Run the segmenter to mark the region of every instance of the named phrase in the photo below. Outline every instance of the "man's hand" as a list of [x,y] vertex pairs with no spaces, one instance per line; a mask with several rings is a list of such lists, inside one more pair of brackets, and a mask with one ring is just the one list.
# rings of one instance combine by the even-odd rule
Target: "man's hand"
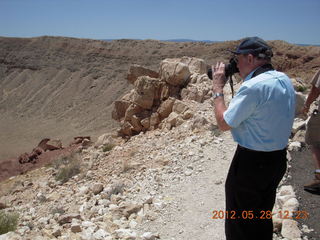
[[222,92],[223,88],[226,83],[225,70],[225,64],[222,62],[218,62],[217,61],[216,66],[212,66],[213,80],[213,90],[215,93],[220,92]]

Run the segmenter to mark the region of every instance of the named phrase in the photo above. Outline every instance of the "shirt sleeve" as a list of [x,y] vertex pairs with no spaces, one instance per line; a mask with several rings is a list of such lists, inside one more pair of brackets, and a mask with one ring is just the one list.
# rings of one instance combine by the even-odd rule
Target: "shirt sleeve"
[[224,113],[224,119],[229,126],[233,128],[234,128],[238,127],[241,123],[252,115],[257,106],[258,102],[258,94],[251,88],[246,87],[248,86],[242,86],[236,95],[231,101],[228,108]]

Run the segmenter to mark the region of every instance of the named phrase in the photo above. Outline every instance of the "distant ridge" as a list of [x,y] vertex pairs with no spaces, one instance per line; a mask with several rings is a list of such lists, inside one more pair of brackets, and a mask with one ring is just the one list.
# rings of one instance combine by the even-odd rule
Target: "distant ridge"
[[[205,40],[201,40],[185,39],[167,39],[163,40],[159,40],[159,41],[172,42],[199,42],[212,43],[225,42],[223,41],[219,41]],[[300,46],[315,46],[319,47],[320,45],[320,44],[306,44],[294,43],[290,43],[292,44]],[[106,41],[121,40],[119,39],[101,39],[99,40]],[[145,39],[129,39],[132,40],[147,40]]]

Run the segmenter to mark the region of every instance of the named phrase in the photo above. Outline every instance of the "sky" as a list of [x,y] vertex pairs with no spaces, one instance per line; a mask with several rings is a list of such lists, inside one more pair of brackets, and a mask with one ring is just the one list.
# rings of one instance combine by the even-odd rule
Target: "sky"
[[283,40],[291,43],[308,44],[320,44],[320,0],[0,0],[0,36],[11,37],[65,36],[70,37],[96,39],[155,39],[159,40],[178,39],[185,39],[218,41],[237,40],[251,36],[258,36],[266,40]]

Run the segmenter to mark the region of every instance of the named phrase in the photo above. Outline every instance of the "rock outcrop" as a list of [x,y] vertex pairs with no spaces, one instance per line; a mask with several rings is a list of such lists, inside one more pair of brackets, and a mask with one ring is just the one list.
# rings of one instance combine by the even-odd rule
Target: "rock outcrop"
[[127,78],[129,82],[134,84],[134,89],[122,98],[114,103],[114,109],[112,113],[113,119],[121,122],[121,127],[118,132],[120,136],[131,136],[150,130],[158,128],[168,128],[170,129],[178,124],[181,124],[184,120],[192,117],[192,112],[187,112],[188,108],[187,104],[182,104],[180,100],[193,100],[198,102],[202,102],[210,97],[210,87],[206,84],[209,80],[206,74],[207,70],[207,66],[203,60],[196,58],[185,57],[181,58],[166,59],[161,62],[159,73],[153,71],[143,67],[135,65],[131,66]]

